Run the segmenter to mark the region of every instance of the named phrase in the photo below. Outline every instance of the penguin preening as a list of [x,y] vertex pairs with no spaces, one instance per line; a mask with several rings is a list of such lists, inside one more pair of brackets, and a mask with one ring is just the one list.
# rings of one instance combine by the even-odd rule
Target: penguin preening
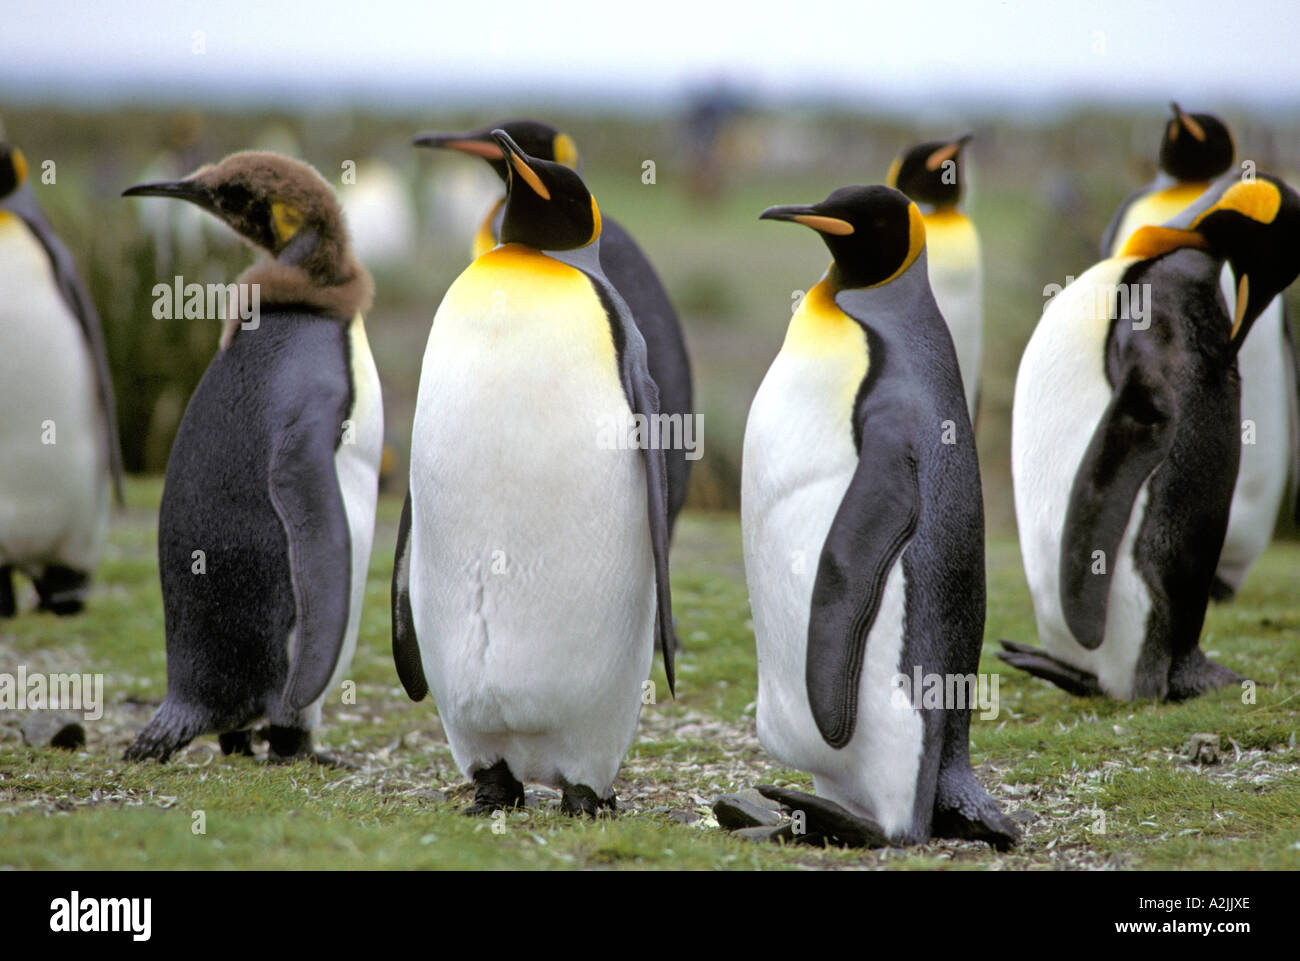
[[122,503],[122,471],[113,392],[102,329],[93,302],[78,276],[72,256],[54,232],[35,198],[25,157],[20,150],[0,140],[0,408],[5,414],[0,420],[0,618],[16,614],[13,574],[16,569],[32,578],[38,597],[38,609],[64,615],[81,612],[102,547],[108,520],[110,479],[118,504]]
[[612,782],[634,735],[656,642],[662,646],[670,689],[674,684],[665,470],[663,450],[598,443],[601,421],[655,416],[659,397],[646,365],[645,344],[622,299],[599,268],[602,216],[579,175],[566,166],[531,157],[502,130],[492,133],[509,169],[500,245],[477,257],[449,288],[434,318],[423,363],[412,436],[410,486],[399,529],[392,598],[394,658],[405,690],[417,701],[432,691],[454,758],[476,787],[472,814],[523,804],[525,781],[560,787],[565,811],[590,814],[615,805]]
[[[1241,460],[1226,534],[1212,589],[1214,599],[1225,600],[1235,595],[1255,561],[1270,542],[1287,489],[1289,472],[1294,493],[1300,493],[1300,396],[1298,392],[1295,342],[1283,298],[1279,297],[1265,308],[1236,358],[1241,376]],[[1164,126],[1159,153],[1159,171],[1154,181],[1126,198],[1110,222],[1102,239],[1102,257],[1114,257],[1138,227],[1163,223],[1197,200],[1213,180],[1225,174],[1234,165],[1235,145],[1230,131],[1220,118],[1208,113],[1186,113],[1174,102],[1171,117]],[[1236,289],[1230,272],[1225,266],[1220,282],[1231,315]],[[1294,507],[1300,512],[1300,500],[1297,496]]]
[[198,735],[218,732],[224,753],[252,754],[251,726],[265,717],[271,758],[309,757],[328,762],[311,747],[324,696],[342,680],[355,648],[373,531],[383,425],[380,385],[361,317],[373,294],[370,276],[354,256],[337,200],[328,184],[308,165],[275,153],[239,152],[180,181],[134,186],[123,195],[173,197],[194,203],[223,220],[261,253],[237,283],[261,304],[248,320],[231,303],[220,347],[189,402],[169,458],[159,518],[159,566],[165,614],[168,675],[166,700],[126,752],[127,759],[166,758]]
[[[628,306],[646,343],[649,372],[659,389],[661,413],[685,420],[693,416],[691,368],[680,321],[669,297],[652,264],[631,235],[615,219],[604,216],[600,244],[601,269]],[[472,132],[421,134],[412,141],[415,146],[456,150],[485,159],[504,182],[508,176],[508,165],[491,131],[502,128],[528,156],[579,170],[579,153],[572,138],[547,124],[532,120],[511,120]],[[687,496],[691,463],[685,445],[667,448],[669,536]],[[491,207],[474,237],[472,252],[475,258],[496,246],[499,240],[505,202],[504,196]]]
[[889,172],[886,184],[903,192],[918,205],[924,219],[930,285],[937,304],[954,340],[969,414],[975,420],[978,399],[983,336],[982,261],[979,237],[972,222],[958,209],[965,185],[961,152],[974,135],[967,134],[950,141],[930,141],[911,147],[896,159]]
[[866,844],[920,843],[934,836],[976,838],[1004,849],[1020,832],[975,779],[969,763],[970,702],[933,707],[899,688],[916,677],[975,682],[982,642],[985,608],[983,513],[977,457],[955,349],[927,282],[924,220],[916,204],[891,187],[844,187],[814,206],[770,207],[762,218],[796,222],[816,230],[833,254],[832,266],[798,306],[781,349],[753,400],[745,433],[742,484],[742,534],[759,664],[757,733],[769,755],[812,774],[817,795],[845,809],[827,815],[823,800],[759,788],[808,816],[808,832],[842,835],[846,818]]
[[[1234,672],[1206,658],[1198,642],[1227,526],[1241,450],[1238,354],[1259,315],[1300,271],[1300,197],[1279,179],[1260,173],[1251,183],[1229,175],[1212,184],[1196,203],[1162,225],[1140,227],[1115,256],[1098,263],[1065,288],[1048,306],[1024,352],[1015,387],[1012,433],[1012,473],[1021,546],[1042,648],[1004,641],[1003,659],[1076,694],[1180,700],[1241,680]],[[1228,315],[1218,281],[1225,261],[1234,276],[1234,314]]]

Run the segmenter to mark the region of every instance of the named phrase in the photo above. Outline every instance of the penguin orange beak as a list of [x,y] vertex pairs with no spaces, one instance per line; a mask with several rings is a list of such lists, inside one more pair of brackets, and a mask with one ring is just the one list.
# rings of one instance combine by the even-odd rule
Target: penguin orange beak
[[503,156],[501,147],[491,139],[480,134],[468,133],[441,133],[436,132],[417,135],[412,141],[413,146],[434,149],[450,149],[481,157],[490,160],[502,160]]
[[852,224],[842,219],[818,213],[813,206],[771,206],[760,214],[759,220],[774,220],[798,223],[823,233],[846,237],[855,231]]
[[1189,132],[1198,141],[1205,141],[1206,135],[1202,126],[1193,118],[1182,110],[1180,106],[1175,102],[1171,102],[1170,106],[1176,119],[1181,127]]
[[974,137],[973,133],[967,133],[932,152],[926,160],[926,169],[930,171],[938,170],[947,161],[955,158],[963,148]]
[[503,129],[495,129],[491,135],[501,149],[509,167],[518,174],[530,188],[544,200],[551,200],[550,191],[528,163],[528,156]]

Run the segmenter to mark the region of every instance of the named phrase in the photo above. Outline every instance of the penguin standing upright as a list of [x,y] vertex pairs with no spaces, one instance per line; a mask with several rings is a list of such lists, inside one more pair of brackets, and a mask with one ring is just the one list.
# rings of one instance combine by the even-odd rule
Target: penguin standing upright
[[967,134],[950,141],[932,141],[913,146],[896,159],[889,172],[886,183],[906,194],[921,209],[925,226],[930,285],[938,307],[949,328],[957,354],[968,410],[973,421],[977,410],[983,337],[982,260],[978,235],[972,222],[958,208],[965,186],[961,151],[974,135]]
[[646,367],[645,344],[622,299],[600,270],[601,214],[580,176],[567,167],[528,156],[503,130],[493,133],[509,169],[500,245],[477,258],[449,288],[435,316],[423,362],[413,429],[410,488],[399,531],[393,586],[393,648],[399,676],[413,700],[432,692],[456,762],[475,785],[474,814],[524,803],[523,782],[540,782],[561,788],[566,812],[592,814],[615,805],[612,782],[635,733],[656,640],[662,645],[670,689],[674,679],[663,450],[609,442],[604,426],[657,415],[658,393]]
[[27,162],[20,150],[0,141],[0,411],[0,618],[16,614],[13,572],[18,569],[33,579],[40,609],[65,616],[82,610],[107,528],[110,477],[118,502],[122,503],[122,473],[113,393],[102,331],[93,303],[78,276],[71,256],[42,213],[29,182]]
[[319,724],[323,696],[341,680],[355,649],[373,530],[383,429],[380,386],[361,316],[372,296],[371,278],[353,254],[336,198],[327,183],[307,164],[268,152],[236,153],[180,181],[134,186],[125,195],[186,199],[220,218],[263,254],[239,279],[241,304],[261,305],[246,318],[230,303],[222,344],[188,404],[169,458],[159,518],[159,563],[167,636],[168,690],[162,706],[126,752],[127,760],[164,759],[198,735],[218,732],[223,751],[252,754],[251,725],[266,717],[272,758],[314,757],[311,732]]
[[[661,414],[678,418],[684,426],[693,411],[691,370],[682,329],[675,309],[651,262],[630,234],[614,218],[603,218],[600,247],[600,269],[622,297],[646,343],[648,369],[659,390]],[[415,146],[456,150],[484,158],[503,181],[509,176],[506,161],[491,132],[502,128],[529,156],[579,170],[579,153],[572,138],[546,124],[532,120],[512,120],[473,132],[422,134],[413,140]],[[668,519],[670,536],[687,495],[691,462],[684,444],[664,450],[668,474]],[[504,196],[490,208],[473,240],[472,253],[475,258],[496,246],[499,241],[505,202]]]
[[[1241,450],[1238,352],[1259,315],[1300,271],[1300,197],[1278,179],[1260,173],[1252,183],[1226,176],[1212,185],[1197,202],[1163,225],[1140,227],[1117,255],[1093,266],[1051,300],[1025,350],[1015,385],[1012,431],[1012,474],[1022,553],[1043,649],[1005,641],[1003,659],[1076,694],[1180,700],[1241,680],[1234,672],[1206,658],[1198,639],[1226,531]],[[1218,284],[1225,260],[1234,276],[1235,312],[1228,316]]]
[[[745,432],[742,486],[742,534],[758,655],[757,729],[764,748],[777,759],[812,773],[816,792],[858,819],[868,844],[915,843],[937,836],[983,839],[1002,849],[1015,841],[1019,831],[976,780],[968,763],[970,704],[923,705],[912,681],[918,676],[955,691],[957,678],[974,684],[981,649],[985,609],[983,514],[977,457],[953,343],[928,285],[924,220],[916,204],[891,187],[842,187],[818,205],[769,208],[762,218],[797,222],[816,230],[832,252],[833,264],[796,310],[783,345],[754,398]],[[764,792],[808,813],[808,831],[842,832],[813,822],[818,801],[768,789]]]
[[[1296,346],[1283,298],[1278,297],[1264,309],[1237,358],[1241,379],[1241,459],[1226,535],[1210,595],[1220,601],[1234,596],[1252,565],[1270,542],[1286,490],[1288,471],[1298,492],[1300,483],[1300,400],[1296,372]],[[1159,148],[1159,171],[1154,181],[1126,199],[1113,217],[1102,239],[1102,257],[1115,257],[1137,228],[1166,222],[1195,201],[1213,181],[1233,167],[1235,148],[1231,132],[1217,116],[1203,113],[1187,114],[1175,102]],[[1220,282],[1231,316],[1235,298],[1235,284],[1226,266]]]

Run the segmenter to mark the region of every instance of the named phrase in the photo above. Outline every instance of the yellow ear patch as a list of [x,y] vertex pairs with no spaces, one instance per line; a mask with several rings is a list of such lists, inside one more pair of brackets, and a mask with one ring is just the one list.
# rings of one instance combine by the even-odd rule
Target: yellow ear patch
[[906,271],[917,259],[925,246],[926,234],[924,218],[915,202],[909,204],[908,210],[909,218],[909,248],[907,256],[899,267],[889,277],[870,286],[877,287],[890,283]]
[[302,225],[303,219],[300,211],[292,205],[283,201],[273,201],[271,206],[272,224],[277,241],[280,245],[284,245],[295,235]]
[[553,149],[556,162],[572,169],[577,170],[579,163],[579,155],[575,143],[567,134],[559,133],[554,137]]
[[1193,231],[1146,225],[1135,231],[1127,240],[1117,256],[1150,259],[1183,247],[1205,248],[1208,244],[1201,235]]
[[939,169],[945,162],[954,158],[961,148],[962,144],[959,142],[953,142],[942,147],[930,154],[926,161],[926,169],[933,172]]
[[886,178],[886,185],[892,188],[897,189],[898,178],[901,168],[903,158],[900,156],[894,159],[888,171]]
[[602,218],[594,195],[591,196],[591,206],[593,221],[593,231],[588,244],[595,242],[600,236],[602,228]]
[[28,173],[28,168],[26,160],[21,150],[14,148],[11,154],[11,159],[15,172],[18,186],[20,186],[26,181]]
[[551,197],[549,190],[534,171],[517,155],[510,154],[509,161],[511,168],[516,171],[528,186],[543,199],[549,201]]
[[1230,339],[1235,340],[1239,329],[1246,313],[1249,295],[1249,282],[1248,275],[1243,273],[1239,281],[1236,294],[1236,300],[1233,324],[1230,335]]
[[1232,210],[1260,223],[1271,223],[1276,217],[1281,205],[1281,193],[1275,185],[1265,180],[1257,180],[1249,183],[1239,182],[1228,189],[1220,198],[1218,202],[1198,216],[1192,226],[1196,227],[1205,217],[1218,210]]
[[847,236],[853,234],[855,229],[852,224],[839,218],[819,215],[795,215],[792,219],[796,222],[821,232],[839,236]]

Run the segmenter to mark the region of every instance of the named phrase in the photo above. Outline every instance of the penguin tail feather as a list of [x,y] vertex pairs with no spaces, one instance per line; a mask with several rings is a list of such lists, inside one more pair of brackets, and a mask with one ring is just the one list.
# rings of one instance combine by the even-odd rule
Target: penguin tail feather
[[151,720],[139,733],[123,755],[124,760],[134,762],[155,759],[161,763],[167,761],[171,754],[188,744],[193,738],[203,733],[207,726],[188,709],[168,697]]

